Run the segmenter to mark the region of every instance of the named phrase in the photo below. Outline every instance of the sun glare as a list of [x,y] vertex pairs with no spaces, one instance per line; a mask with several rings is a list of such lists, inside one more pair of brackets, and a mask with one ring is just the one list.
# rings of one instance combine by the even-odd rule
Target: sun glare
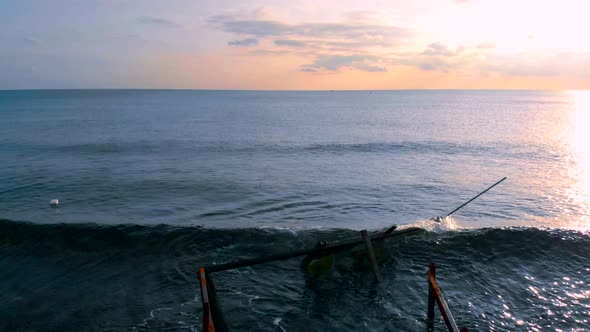
[[575,187],[572,192],[573,198],[581,207],[583,214],[580,218],[579,223],[581,229],[590,229],[590,128],[590,91],[573,91],[571,93],[574,103],[574,108],[571,115],[571,139],[570,143],[574,154],[575,161],[575,165],[572,170],[572,174],[577,180]]

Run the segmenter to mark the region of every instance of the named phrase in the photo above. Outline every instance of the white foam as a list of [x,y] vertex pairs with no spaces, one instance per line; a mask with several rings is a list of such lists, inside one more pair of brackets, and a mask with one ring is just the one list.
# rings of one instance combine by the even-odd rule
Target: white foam
[[400,230],[412,227],[416,227],[424,229],[430,232],[441,233],[452,231],[458,231],[472,228],[462,224],[456,219],[451,216],[443,217],[440,222],[433,220],[434,219],[419,220],[414,223],[410,224],[401,225],[397,228]]
[[273,325],[278,326],[283,332],[287,332],[286,331],[281,325],[282,318],[278,317],[274,319],[273,324]]

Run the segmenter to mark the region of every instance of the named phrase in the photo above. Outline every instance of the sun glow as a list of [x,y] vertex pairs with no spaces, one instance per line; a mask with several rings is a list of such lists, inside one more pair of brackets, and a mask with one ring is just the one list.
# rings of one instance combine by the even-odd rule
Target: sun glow
[[571,138],[570,142],[574,155],[574,159],[575,167],[571,169],[572,175],[577,180],[572,192],[572,197],[580,206],[582,214],[579,220],[579,228],[589,230],[590,228],[590,131],[590,91],[576,91],[571,93],[573,99],[574,97],[575,105],[571,115]]
[[446,42],[459,45],[474,44],[485,42],[495,44],[495,51],[504,54],[518,54],[530,52],[537,53],[584,52],[590,51],[589,45],[576,38],[579,32],[587,29],[586,16],[589,6],[586,1],[576,0],[565,0],[561,2],[539,1],[520,1],[498,0],[496,1],[467,1],[460,6],[448,7],[443,15],[432,17],[425,23],[430,31],[440,39]]

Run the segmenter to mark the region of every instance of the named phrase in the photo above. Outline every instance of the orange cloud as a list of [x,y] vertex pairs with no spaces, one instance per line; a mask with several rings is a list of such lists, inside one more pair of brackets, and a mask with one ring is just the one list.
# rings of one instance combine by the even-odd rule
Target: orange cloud
[[507,75],[497,72],[469,72],[424,70],[412,65],[387,65],[387,72],[372,72],[343,67],[337,71],[329,71],[307,72],[298,70],[299,64],[311,59],[293,54],[281,55],[251,56],[246,53],[231,53],[199,55],[191,54],[170,54],[153,57],[140,64],[127,79],[142,87],[151,88],[210,89],[251,89],[274,90],[376,90],[399,89],[546,89],[551,90],[574,89],[590,89],[590,78],[579,78],[557,77],[549,75],[532,77],[524,75]]

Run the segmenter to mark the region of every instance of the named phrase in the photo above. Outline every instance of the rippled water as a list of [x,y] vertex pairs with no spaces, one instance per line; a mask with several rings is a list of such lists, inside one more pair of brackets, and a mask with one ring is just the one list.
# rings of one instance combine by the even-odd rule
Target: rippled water
[[[590,318],[589,256],[590,252],[590,148],[587,143],[590,120],[590,95],[580,92],[482,91],[273,92],[104,90],[100,91],[0,91],[0,219],[0,330],[196,330],[201,322],[196,267],[313,246],[317,241],[356,237],[354,230],[375,229],[393,224],[418,225],[426,232],[387,243],[392,255],[383,263],[384,284],[376,288],[370,271],[335,272],[315,284],[306,283],[296,260],[216,274],[216,279],[229,325],[235,330],[423,330],[426,305],[425,267],[433,260],[439,267],[438,277],[457,321],[473,330],[585,330]],[[505,175],[509,179],[438,226],[422,220],[445,214]],[[60,207],[54,210],[47,202],[59,197]]]

